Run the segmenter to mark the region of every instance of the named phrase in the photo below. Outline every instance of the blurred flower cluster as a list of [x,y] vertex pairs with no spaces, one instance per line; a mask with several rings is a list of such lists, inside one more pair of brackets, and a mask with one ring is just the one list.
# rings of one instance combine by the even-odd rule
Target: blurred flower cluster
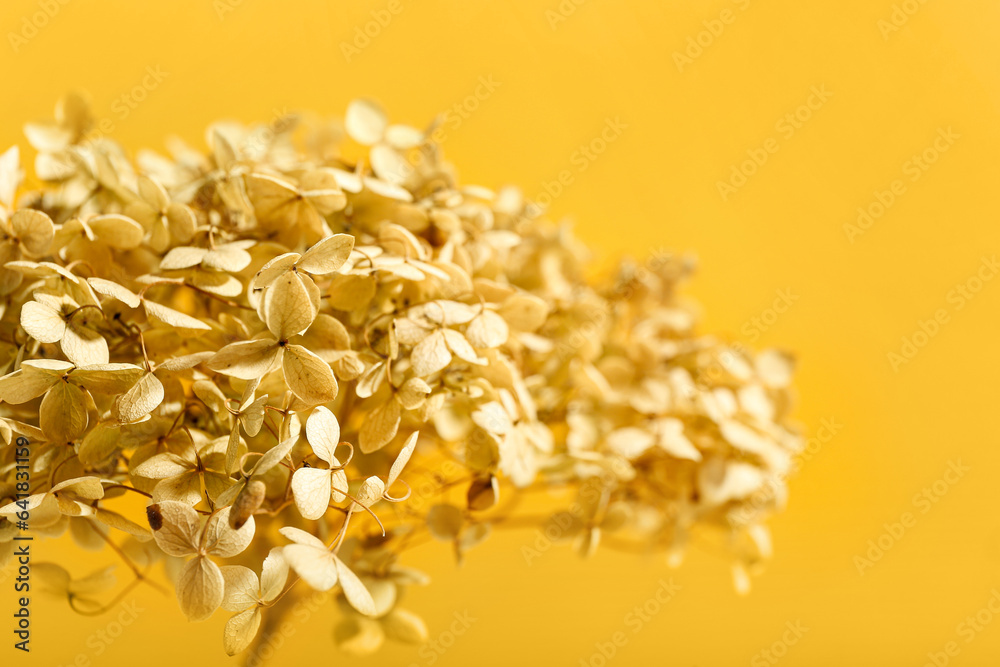
[[[677,294],[692,262],[661,252],[645,263],[623,262],[607,280],[588,280],[587,251],[565,226],[546,219],[515,189],[460,185],[432,139],[435,124],[423,130],[391,123],[376,103],[353,101],[342,123],[289,115],[255,127],[220,121],[207,130],[207,154],[173,138],[167,156],[142,150],[131,160],[117,143],[94,133],[94,118],[83,96],[69,95],[56,106],[55,120],[27,125],[27,140],[37,151],[30,187],[16,146],[0,156],[0,437],[0,562],[10,560],[18,513],[27,511],[32,534],[53,537],[68,532],[84,548],[107,549],[133,573],[129,585],[156,584],[149,568],[164,564],[184,615],[198,621],[226,609],[225,651],[238,654],[279,623],[293,601],[313,591],[332,591],[342,611],[334,638],[345,651],[373,652],[386,640],[421,642],[429,633],[420,617],[398,604],[409,587],[428,583],[425,575],[404,565],[406,550],[430,540],[446,542],[459,560],[495,530],[532,523],[586,555],[604,547],[655,552],[677,565],[692,534],[725,545],[740,589],[770,549],[765,519],[784,502],[784,479],[803,440],[788,421],[792,360],[779,350],[756,353],[695,330],[694,309]],[[49,587],[84,613],[98,612],[117,584],[107,570],[76,580],[59,565],[39,567]],[[29,474],[18,477],[14,443],[21,435],[30,441]],[[543,512],[525,515],[525,494],[544,487]]]

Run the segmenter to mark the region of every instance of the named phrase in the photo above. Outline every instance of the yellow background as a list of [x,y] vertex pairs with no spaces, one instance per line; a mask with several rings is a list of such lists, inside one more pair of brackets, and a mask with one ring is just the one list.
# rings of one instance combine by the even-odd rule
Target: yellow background
[[[516,181],[531,195],[569,168],[574,180],[552,204],[554,214],[571,216],[599,262],[666,248],[697,253],[701,270],[687,291],[706,309],[702,327],[748,345],[778,345],[798,352],[799,419],[814,433],[824,417],[843,425],[792,480],[789,510],[773,521],[776,555],[747,598],[735,596],[724,559],[696,550],[680,570],[670,573],[662,562],[603,552],[583,563],[558,546],[528,567],[519,552],[532,533],[497,535],[456,570],[444,545],[413,553],[411,562],[430,571],[436,582],[413,592],[406,603],[426,616],[433,637],[446,629],[454,611],[467,611],[477,620],[437,665],[577,665],[620,629],[628,611],[654,593],[660,577],[671,576],[684,589],[607,664],[711,666],[749,664],[796,620],[809,629],[779,662],[785,665],[920,665],[954,639],[961,651],[950,664],[994,665],[1000,655],[1000,618],[965,643],[956,626],[985,605],[1000,579],[997,327],[1000,280],[989,282],[959,311],[947,297],[1000,248],[997,190],[1000,4],[927,0],[899,30],[883,36],[878,21],[892,18],[893,0],[686,2],[588,0],[552,27],[559,0],[480,2],[400,0],[402,10],[348,63],[340,47],[388,1],[310,2],[246,0],[221,17],[210,0],[151,3],[69,0],[16,54],[8,39],[41,6],[33,0],[8,0],[0,5],[1,148],[19,141],[22,122],[50,116],[55,98],[73,87],[91,92],[97,114],[115,122],[114,136],[127,146],[160,148],[167,132],[201,143],[203,126],[218,117],[268,121],[276,110],[306,108],[339,115],[353,96],[381,99],[394,120],[420,125],[474,93],[480,76],[500,83],[446,139],[446,152],[465,181],[494,186]],[[93,665],[222,665],[222,612],[203,625],[184,622],[174,601],[146,589],[135,598],[146,611]],[[31,660],[9,649],[12,594],[8,578],[0,595],[4,664],[58,665],[91,653],[86,638],[112,619],[76,618],[60,605],[37,603]],[[280,664],[430,664],[415,649],[395,646],[364,662],[335,654],[330,641],[331,619],[315,615],[279,653]],[[874,225],[851,243],[842,227],[899,178],[907,189]],[[725,202],[716,183],[772,136],[780,149]],[[894,372],[887,357],[942,307],[951,317],[911,361]],[[862,577],[853,561],[907,510],[917,521]],[[904,162],[932,145],[939,127],[961,136],[915,183],[904,174]],[[598,136],[608,117],[628,126],[583,173],[571,162],[574,150]],[[727,7],[735,19],[681,72],[673,57]],[[924,515],[912,499],[958,460],[971,469]],[[823,86],[833,95],[787,139],[775,124],[807,101],[812,86]],[[112,104],[137,85],[150,65],[168,75],[125,119]],[[778,289],[799,297],[755,342],[747,333],[774,302]],[[96,557],[42,542],[35,549],[82,574]]]

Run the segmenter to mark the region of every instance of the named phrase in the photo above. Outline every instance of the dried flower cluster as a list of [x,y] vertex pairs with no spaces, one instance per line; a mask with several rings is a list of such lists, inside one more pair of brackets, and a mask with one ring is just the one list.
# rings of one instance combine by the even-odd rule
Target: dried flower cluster
[[[26,187],[17,147],[0,156],[0,397],[1,401],[0,562],[10,560],[17,511],[30,510],[30,532],[46,537],[69,532],[85,548],[112,548],[142,583],[155,562],[165,563],[184,615],[205,620],[220,608],[232,613],[223,640],[229,655],[243,651],[308,589],[334,592],[343,610],[334,637],[344,650],[370,653],[387,638],[416,643],[428,635],[421,618],[397,604],[406,588],[427,579],[398,561],[407,549],[429,538],[449,542],[458,558],[496,529],[519,524],[515,505],[530,486],[563,490],[537,524],[548,538],[571,540],[583,555],[603,545],[661,551],[676,563],[693,529],[724,537],[740,587],[770,547],[763,521],[784,499],[784,478],[802,441],[787,421],[792,360],[776,350],[758,354],[694,332],[694,314],[675,292],[690,263],[667,255],[642,266],[624,262],[610,281],[595,284],[585,281],[585,251],[566,229],[534,214],[517,189],[459,186],[428,130],[391,124],[373,102],[352,102],[342,124],[283,117],[264,127],[221,122],[209,128],[207,155],[173,140],[169,158],[144,150],[131,162],[116,143],[93,134],[93,118],[83,98],[71,94],[57,105],[55,121],[26,125],[40,188]],[[49,587],[85,614],[102,609],[101,592],[115,585],[108,570],[77,580],[57,565],[38,566]],[[21,434],[31,442],[29,497],[19,503],[13,441]]]

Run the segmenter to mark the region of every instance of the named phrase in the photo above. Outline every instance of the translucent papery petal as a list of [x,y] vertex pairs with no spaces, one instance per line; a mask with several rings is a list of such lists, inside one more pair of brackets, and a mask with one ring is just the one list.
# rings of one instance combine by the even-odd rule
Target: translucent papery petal
[[164,399],[165,395],[164,387],[158,378],[152,372],[147,374],[117,399],[115,406],[116,417],[121,422],[125,423],[138,421],[150,413],[160,405]]
[[282,364],[284,377],[289,389],[304,402],[310,405],[316,405],[330,401],[337,397],[338,389],[338,384],[329,365],[316,355],[303,347],[289,344],[285,347]]
[[272,601],[281,593],[287,581],[289,570],[289,566],[282,553],[282,548],[276,547],[271,549],[263,564],[260,580],[260,587],[261,599],[265,601]]
[[198,513],[190,506],[184,503],[173,501],[165,501],[151,505],[146,508],[148,522],[153,532],[153,537],[159,547],[167,554],[173,556],[186,556],[196,552],[199,535],[202,524]]
[[249,647],[259,630],[262,615],[259,607],[255,607],[233,616],[227,623],[224,629],[224,648],[228,656],[234,656]]
[[229,522],[230,508],[227,507],[215,513],[209,518],[202,537],[201,547],[205,552],[218,557],[226,558],[234,556],[245,550],[252,541],[255,531],[255,522],[252,516],[238,529],[231,528]]
[[337,584],[338,578],[338,571],[333,554],[327,550],[325,546],[318,547],[299,544],[294,544],[283,547],[283,554],[290,567],[313,589],[319,591],[327,591]]
[[248,568],[241,566],[234,565],[220,567],[225,583],[224,598],[221,604],[222,608],[228,611],[239,612],[257,605],[259,598],[260,583],[256,574]]
[[367,616],[374,616],[376,612],[375,604],[371,594],[354,572],[349,569],[340,559],[334,556],[334,560],[337,570],[341,587],[346,598],[353,608]]
[[314,520],[321,518],[328,509],[331,497],[332,472],[328,469],[310,468],[299,468],[292,476],[291,486],[296,506],[303,518]]
[[201,485],[201,478],[198,472],[193,469],[179,475],[163,479],[158,482],[153,491],[153,499],[158,502],[167,501],[175,501],[190,505],[197,503],[202,499]]
[[208,367],[220,373],[241,379],[248,380],[259,378],[266,374],[273,365],[280,351],[276,340],[268,338],[237,342],[226,346],[219,350],[215,356],[206,363]]
[[326,547],[320,539],[307,532],[297,528],[287,526],[279,529],[279,533],[288,539],[297,544],[314,547],[325,551]]
[[20,404],[34,399],[48,391],[52,386],[61,381],[59,375],[26,371],[23,365],[21,369],[0,378],[0,400],[12,404]]
[[278,340],[286,340],[291,336],[301,333],[311,325],[317,314],[310,299],[304,280],[312,280],[307,277],[300,277],[296,272],[288,271],[275,280],[265,292],[264,305],[268,328]]
[[337,234],[319,241],[308,250],[297,263],[299,268],[310,273],[321,275],[329,274],[341,268],[349,257],[354,245],[354,236],[347,234]]
[[209,618],[223,602],[225,584],[222,574],[218,566],[206,557],[198,556],[187,563],[182,570],[176,584],[177,597],[182,610],[190,621],[200,621]]
[[419,433],[414,431],[407,439],[392,465],[385,484],[386,489],[390,489],[401,473],[410,459],[415,449]]
[[66,329],[61,340],[61,347],[64,353],[71,362],[78,366],[86,366],[109,363],[109,350],[106,340],[98,333],[90,329],[71,323]]
[[30,336],[42,343],[51,344],[61,340],[66,330],[66,324],[61,314],[50,307],[34,301],[29,301],[22,306],[20,319],[21,325]]
[[52,442],[61,443],[71,442],[85,432],[88,422],[84,391],[69,382],[59,381],[46,394],[41,403],[39,410],[39,420],[40,426],[45,434]]
[[334,414],[327,408],[319,405],[312,413],[306,421],[306,436],[309,443],[317,457],[329,464],[336,465],[335,450],[340,441],[340,426]]

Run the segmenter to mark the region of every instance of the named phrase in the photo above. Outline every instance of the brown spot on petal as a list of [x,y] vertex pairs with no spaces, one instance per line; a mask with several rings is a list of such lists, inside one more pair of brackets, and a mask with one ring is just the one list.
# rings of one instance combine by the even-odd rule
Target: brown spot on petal
[[149,524],[153,531],[158,531],[163,526],[163,518],[160,512],[158,503],[147,507],[146,509],[147,519]]

